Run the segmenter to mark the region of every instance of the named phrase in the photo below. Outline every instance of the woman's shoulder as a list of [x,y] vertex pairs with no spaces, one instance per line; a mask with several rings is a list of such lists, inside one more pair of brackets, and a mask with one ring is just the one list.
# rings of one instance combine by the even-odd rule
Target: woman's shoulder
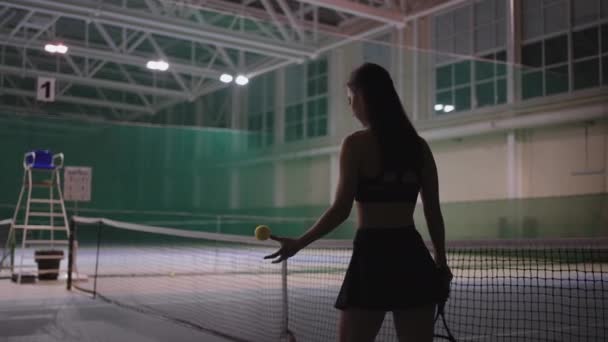
[[364,141],[371,138],[371,131],[368,129],[361,129],[350,134],[345,138],[352,141]]
[[350,151],[355,154],[361,153],[365,146],[368,145],[369,136],[369,132],[365,130],[360,130],[349,134],[343,139],[342,144],[342,150]]
[[419,139],[421,151],[423,155],[426,155],[431,154],[432,156],[432,152],[428,142],[422,137],[420,136],[417,138]]
[[351,149],[358,150],[369,144],[370,139],[371,135],[369,130],[358,130],[346,136],[343,141],[343,146],[346,145],[350,146]]

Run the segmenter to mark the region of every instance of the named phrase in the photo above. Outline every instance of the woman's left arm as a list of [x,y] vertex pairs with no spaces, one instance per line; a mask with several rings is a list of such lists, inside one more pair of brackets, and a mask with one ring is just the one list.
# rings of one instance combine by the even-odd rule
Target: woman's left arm
[[306,231],[303,235],[296,239],[271,236],[271,239],[281,242],[281,248],[276,252],[265,257],[265,259],[278,258],[272,262],[275,263],[280,262],[296,254],[299,250],[332,231],[348,218],[352,209],[356,189],[358,164],[356,143],[356,139],[352,134],[344,139],[341,147],[340,156],[340,168],[338,185],[334,202],[311,228]]

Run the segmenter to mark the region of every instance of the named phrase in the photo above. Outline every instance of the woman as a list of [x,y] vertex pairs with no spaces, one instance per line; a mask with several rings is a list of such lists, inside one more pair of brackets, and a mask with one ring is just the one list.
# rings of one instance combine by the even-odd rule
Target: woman
[[[349,217],[354,200],[357,204],[358,224],[351,261],[335,305],[341,311],[339,321],[339,341],[373,341],[381,327],[386,311],[392,311],[399,341],[432,341],[435,307],[445,299],[442,290],[451,278],[445,255],[444,226],[439,204],[437,171],[432,153],[428,145],[417,133],[407,117],[387,71],[378,65],[367,63],[354,70],[347,85],[348,100],[354,115],[366,128],[345,138],[341,148],[339,182],[335,201],[314,226],[297,239],[271,236],[281,243],[281,249],[265,258],[277,258],[272,262],[281,262],[332,230]],[[422,198],[424,210],[435,252],[434,261],[414,226],[413,215],[419,191]]]

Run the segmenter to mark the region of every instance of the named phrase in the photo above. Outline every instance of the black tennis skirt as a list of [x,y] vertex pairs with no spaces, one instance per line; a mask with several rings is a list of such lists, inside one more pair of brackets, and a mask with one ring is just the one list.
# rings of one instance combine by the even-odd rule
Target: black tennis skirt
[[431,256],[420,235],[413,225],[408,227],[375,228],[361,228],[356,232],[351,260],[345,276],[344,281],[335,304],[336,308],[342,310],[351,308],[390,311],[433,304],[439,302],[440,286],[439,273]]

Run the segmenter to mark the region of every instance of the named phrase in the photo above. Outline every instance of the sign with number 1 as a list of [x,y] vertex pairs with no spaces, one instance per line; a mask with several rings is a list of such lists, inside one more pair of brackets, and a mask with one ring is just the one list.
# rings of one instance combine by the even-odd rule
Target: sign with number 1
[[38,77],[37,86],[37,101],[54,102],[55,100],[55,79],[46,77]]

